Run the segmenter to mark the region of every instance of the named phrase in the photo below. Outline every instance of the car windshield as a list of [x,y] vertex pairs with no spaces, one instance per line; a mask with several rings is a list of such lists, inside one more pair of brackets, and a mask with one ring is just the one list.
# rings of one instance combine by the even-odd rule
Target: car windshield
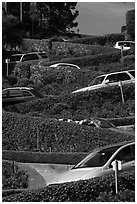
[[99,76],[101,77],[97,77],[93,80],[91,82],[89,85],[89,86],[94,85],[101,84],[103,81],[105,77],[106,76]]
[[13,62],[20,61],[20,60],[22,56],[23,55],[17,55],[13,56],[10,56],[10,62]]
[[135,79],[135,71],[129,71],[129,72]]
[[37,53],[43,58],[47,58],[47,57],[46,53]]
[[103,149],[99,151],[94,151],[82,160],[80,163],[73,167],[73,169],[81,168],[92,167],[100,167],[105,165],[106,163],[119,147],[123,145],[119,145],[117,146],[109,147],[105,149]]
[[34,89],[33,90],[32,88],[31,93],[35,95],[34,96],[39,98],[43,98],[43,96],[41,92]]
[[119,42],[119,46],[121,46],[130,47],[131,45],[131,43],[129,42]]

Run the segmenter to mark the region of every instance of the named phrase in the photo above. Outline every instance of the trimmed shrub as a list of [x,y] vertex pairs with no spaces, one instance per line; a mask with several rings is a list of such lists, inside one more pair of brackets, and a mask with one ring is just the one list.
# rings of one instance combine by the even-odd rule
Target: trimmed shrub
[[52,108],[53,115],[54,114],[58,114],[63,110],[65,109],[66,110],[70,109],[70,106],[68,104],[64,103],[56,103]]
[[[52,63],[52,64],[62,62],[75,64],[81,67],[88,66],[92,66],[104,64],[108,64],[114,62],[119,62],[121,57],[121,54],[119,50],[117,50],[113,51],[94,55],[90,56],[92,55],[87,55],[82,57],[66,58],[62,59],[59,61],[52,61]],[[40,65],[46,66],[50,64],[51,64],[51,63],[47,63],[43,61],[43,62],[40,63]]]
[[[25,188],[29,187],[28,186],[28,176],[25,171],[18,169],[20,168],[16,165],[13,166],[13,162],[5,161],[3,161],[2,164],[2,186],[3,190],[8,189]],[[13,170],[14,168],[14,172]]]
[[[5,107],[6,110],[13,111],[24,114],[29,113],[31,114],[29,115],[40,116],[49,117],[60,118],[64,116],[64,114],[63,110],[57,113],[58,112],[53,112],[53,108],[56,104],[60,103],[64,103],[68,105],[70,107],[67,111],[66,117],[67,115],[71,118],[69,119],[77,120],[79,116],[80,118],[81,119],[93,117],[101,117],[105,118],[124,117],[133,116],[135,113],[135,86],[134,84],[130,84],[128,85],[124,85],[123,88],[124,99],[125,101],[124,103],[122,102],[120,89],[118,86],[112,87],[108,87],[96,90],[97,91],[84,92],[73,94],[61,94],[57,96],[46,96],[42,99],[28,102],[26,103],[15,105],[16,106]],[[134,114],[132,115],[129,114]]]
[[135,55],[126,55],[128,56],[123,56],[125,57],[121,58],[121,62],[122,64],[127,66],[135,63]]
[[16,82],[18,81],[16,76],[12,74],[7,77],[7,78],[10,85],[11,86],[13,86],[18,83]]
[[80,152],[70,153],[72,152],[64,152],[66,153],[60,152],[50,152],[52,153],[44,152],[40,152],[16,151],[8,151],[4,150],[2,153],[2,159],[7,160],[8,160],[25,163],[42,163],[57,164],[61,164],[74,165],[81,161],[82,159],[88,155],[88,153]]
[[134,125],[135,123],[135,117],[123,117],[121,118],[106,118],[108,119],[104,118],[99,118],[100,121],[106,121],[115,125],[115,126],[119,126]]
[[27,115],[29,114],[24,115],[6,112],[4,111],[2,116],[3,118],[3,150],[35,151],[38,149],[41,151],[50,152],[48,151],[57,152],[87,152],[92,150],[100,146],[103,146],[109,144],[113,144],[121,141],[130,140],[134,139],[134,134],[123,133],[115,131],[112,131],[109,129],[96,128],[91,126],[81,125],[72,122],[72,123],[65,122],[54,119],[47,119],[43,117],[34,117]]
[[3,198],[3,201],[18,202],[96,202],[100,201],[104,202],[108,201],[113,202],[113,201],[118,202],[122,201],[123,202],[134,202],[135,200],[135,172],[133,171],[134,172],[122,173],[120,176],[119,174],[118,183],[119,192],[116,196],[115,191],[115,180],[114,175],[97,178],[86,180],[74,182],[65,183],[61,184],[51,185],[45,188],[33,190],[19,194],[17,194],[9,196]]
[[101,45],[103,46],[107,44],[107,45],[111,45],[111,46],[115,44],[117,41],[121,41],[124,40],[125,36],[124,38],[124,35],[119,33],[120,34],[109,34],[101,36],[95,36],[82,38],[73,40],[70,40],[74,43],[78,43],[85,44],[95,45],[93,44]]

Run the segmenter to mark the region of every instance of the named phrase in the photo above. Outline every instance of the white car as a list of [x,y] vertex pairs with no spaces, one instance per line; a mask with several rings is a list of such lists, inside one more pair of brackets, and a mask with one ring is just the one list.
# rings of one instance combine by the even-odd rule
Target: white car
[[85,180],[97,177],[105,176],[107,175],[114,174],[113,163],[116,159],[119,165],[119,173],[127,171],[130,171],[135,169],[135,142],[133,141],[127,141],[125,142],[124,142],[107,146],[96,149],[91,153],[87,156],[79,163],[66,172],[62,174],[58,177],[54,178],[55,179],[51,181],[46,185],[53,184],[57,184],[69,182],[72,182],[80,180]]
[[119,49],[125,50],[125,51],[130,49],[132,47],[130,46],[135,46],[135,42],[133,41],[120,41],[116,42],[116,44],[114,46],[114,48]]
[[62,67],[71,68],[82,69],[78,66],[73,64],[65,63],[58,63],[56,64],[50,65],[50,67],[54,68],[58,68]]
[[31,53],[16,54],[10,56],[9,61],[11,63],[18,63],[28,61],[37,61],[48,58],[48,57],[45,52],[29,52]]
[[127,70],[129,71],[124,71],[111,73],[103,75],[97,77],[92,81],[88,87],[82,88],[72,92],[73,93],[75,93],[82,92],[95,90],[109,86],[114,86],[119,85],[120,81],[122,84],[122,85],[131,83],[135,83],[135,70]]

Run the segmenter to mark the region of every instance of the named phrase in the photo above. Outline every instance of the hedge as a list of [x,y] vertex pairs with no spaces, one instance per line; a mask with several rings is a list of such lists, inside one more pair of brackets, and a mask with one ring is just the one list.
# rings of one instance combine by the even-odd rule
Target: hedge
[[12,196],[3,197],[3,201],[10,202],[102,202],[121,202],[119,201],[126,202],[135,202],[135,172],[133,171],[131,172],[126,172],[119,175],[118,180],[118,193],[116,196],[115,191],[115,180],[114,175],[97,178],[86,180],[74,182],[60,184],[52,185],[48,186],[48,187],[36,190],[31,190],[27,192],[24,192],[20,194],[10,195]]
[[120,34],[120,33],[118,34],[109,34],[101,36],[95,36],[82,38],[78,39],[72,40],[73,43],[90,44],[90,45],[97,44],[101,45],[103,46],[107,44],[114,45],[117,41],[121,41],[124,40],[125,37],[124,34]]
[[[114,48],[108,46],[104,47],[104,45],[108,42],[113,43],[119,41],[116,39],[123,39],[123,35],[119,34],[110,34],[112,35],[101,36],[97,36],[81,38],[73,40],[71,40],[68,42],[52,42],[51,48],[49,45],[50,39],[44,39],[40,40],[32,39],[24,39],[23,42],[23,50],[26,51],[45,51],[48,55],[50,51],[54,56],[56,54],[57,56],[61,55],[65,57],[66,57],[69,55],[79,55],[79,56],[97,53],[104,52],[108,52],[114,50]],[[97,40],[98,42],[98,46],[94,46],[94,42],[96,44]],[[105,41],[105,44],[100,42],[103,40],[104,43]],[[89,42],[91,43],[86,43]]]
[[52,153],[44,152],[39,152],[21,151],[12,151],[4,150],[2,153],[2,159],[7,160],[8,160],[25,163],[42,163],[59,164],[63,164],[74,165],[81,161],[84,157],[86,157],[88,153],[80,152],[70,153],[72,152],[64,152],[66,153],[60,152],[55,152],[57,153],[51,152]]
[[3,145],[3,150],[36,151],[38,148],[40,151],[49,152],[49,151],[56,152],[88,152],[100,146],[117,143],[117,142],[134,139],[134,134],[130,134],[113,131],[110,129],[95,128],[95,127],[83,125],[79,125],[75,123],[68,123],[60,121],[53,119],[48,119],[40,117],[34,117],[27,115],[29,114],[24,115],[13,113],[3,111],[2,119],[3,119],[2,129],[3,137],[2,143]]
[[130,38],[134,40],[135,38],[135,9],[131,9],[133,10],[128,10],[126,13],[126,24],[128,33],[130,36]]
[[[75,64],[81,67],[88,66],[92,66],[102,64],[108,64],[113,62],[117,62],[120,61],[121,55],[120,51],[118,50],[113,51],[104,53],[102,53],[94,55],[90,56],[92,55],[88,55],[81,57],[77,57],[65,58],[58,61],[52,61],[52,64],[62,62]],[[40,63],[42,64],[40,65],[47,65],[51,64],[51,62],[49,63],[45,63],[44,61]]]
[[35,116],[53,117],[56,118],[66,117],[72,119],[76,119],[77,115],[81,115],[81,118],[81,119],[85,119],[83,118],[82,117],[99,117],[108,118],[125,117],[132,116],[129,114],[134,114],[135,112],[135,86],[134,84],[130,84],[128,85],[124,85],[123,88],[123,93],[125,102],[124,103],[122,102],[120,89],[118,86],[112,87],[108,87],[100,89],[94,91],[84,92],[73,94],[63,94],[56,96],[46,96],[42,99],[29,102],[9,107],[6,107],[6,110],[12,111],[24,114],[29,113]]
[[2,186],[3,190],[8,189],[23,188],[27,188],[28,186],[28,177],[27,173],[23,170],[19,170],[21,169],[16,165],[13,166],[13,162],[6,161],[2,161]]
[[[46,69],[46,67],[52,64],[64,62],[65,63],[70,63],[75,64],[81,67],[90,66],[90,67],[92,66],[104,64],[108,64],[114,62],[119,62],[121,57],[120,51],[118,49],[117,51],[107,52],[109,53],[104,53],[93,55],[89,55],[82,57],[73,57],[55,61],[50,62],[44,61],[42,61],[38,64],[39,63],[35,64],[34,62],[34,65],[37,65],[37,70],[36,70],[38,74],[40,74],[39,71],[42,67],[42,70]],[[33,74],[33,67],[35,66],[30,66],[30,62],[24,62],[22,63],[16,64],[15,69],[14,67],[13,73],[17,76],[22,78],[23,77],[28,77],[28,73]]]
[[124,117],[120,118],[106,118],[108,119],[103,118],[99,118],[99,120],[103,121],[107,121],[115,125],[116,126],[122,126],[131,125],[135,125],[135,117]]

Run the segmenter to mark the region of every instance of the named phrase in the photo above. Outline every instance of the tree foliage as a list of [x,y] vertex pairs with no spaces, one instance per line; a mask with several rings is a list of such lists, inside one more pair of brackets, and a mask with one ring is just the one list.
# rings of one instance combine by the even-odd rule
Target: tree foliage
[[22,41],[23,34],[20,28],[19,27],[19,22],[18,18],[12,15],[5,15],[5,13],[2,17],[2,38],[3,48],[6,47],[10,47],[11,49],[11,50],[17,46],[15,45],[19,45],[23,42]]
[[135,9],[134,9],[127,11],[126,16],[126,22],[127,30],[133,40],[135,39]]
[[41,3],[37,3],[37,8],[40,13],[44,16],[45,22],[45,28],[47,32],[52,33],[66,33],[66,31],[72,31],[72,28],[77,26],[79,24],[76,22],[74,22],[79,13],[76,9],[76,4],[78,3],[72,2],[66,2],[68,3],[62,2],[50,2],[46,3],[40,2]]

